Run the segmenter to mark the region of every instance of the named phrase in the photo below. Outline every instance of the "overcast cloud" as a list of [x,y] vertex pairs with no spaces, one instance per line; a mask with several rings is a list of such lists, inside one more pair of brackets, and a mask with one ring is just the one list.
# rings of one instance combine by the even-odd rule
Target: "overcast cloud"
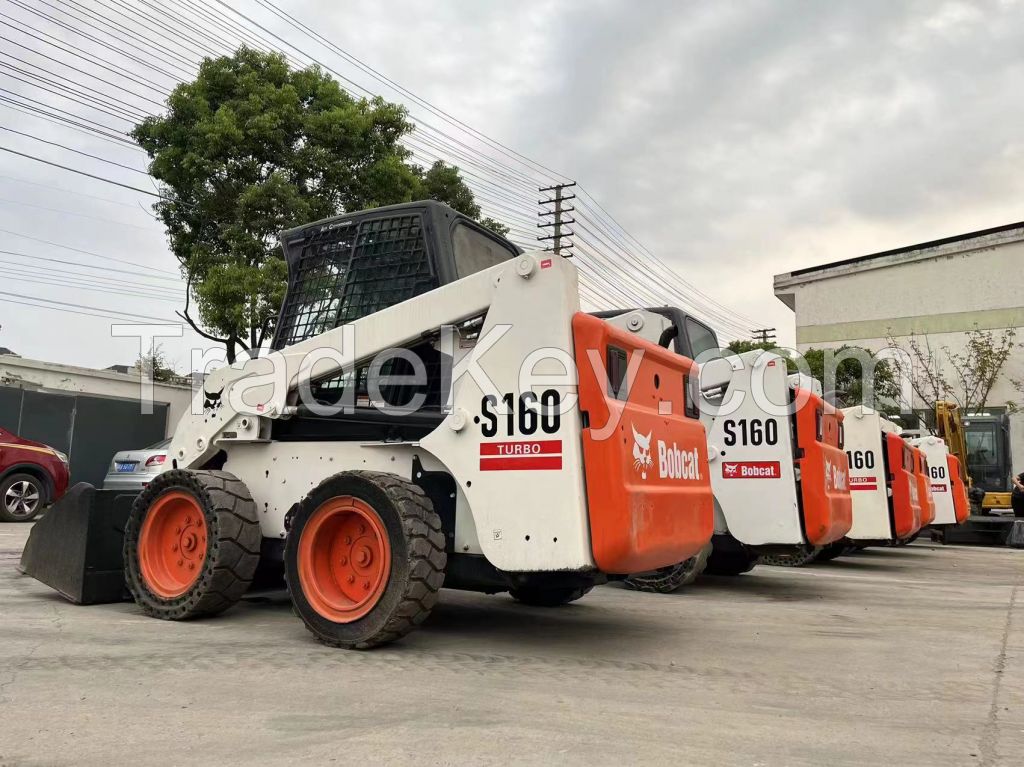
[[[771,293],[774,273],[1021,220],[1024,99],[1024,5],[1013,0],[966,2],[820,2],[793,0],[770,2],[580,1],[572,2],[412,2],[301,0],[280,6],[375,68],[484,133],[583,184],[621,224],[701,290],[738,312],[778,328],[782,342],[793,340],[793,316]],[[147,214],[145,196],[0,152],[0,227],[141,266],[128,266],[0,232],[0,250],[110,267],[108,278],[125,269],[124,281],[183,290],[179,282],[153,282],[158,270],[176,271],[159,225]],[[171,319],[178,303],[124,293],[152,291],[107,283],[109,293],[53,270],[73,267],[0,254],[0,344],[31,358],[100,367],[133,361],[139,349],[128,339],[110,338],[109,321],[17,305],[11,293]],[[0,102],[0,125],[143,169],[144,155],[28,116]],[[149,190],[147,177],[0,130],[0,145],[94,172]],[[238,6],[264,25],[354,79],[395,100],[390,92],[245,0]],[[90,112],[9,77],[0,69],[0,88],[84,115]],[[6,0],[0,0],[0,12],[70,41],[79,40]],[[188,368],[187,349],[194,335],[164,344],[179,369]],[[3,51],[47,67],[46,60],[0,40]],[[0,34],[41,51],[8,25]],[[101,115],[103,122],[128,130],[130,123]],[[26,0],[28,6],[58,16],[50,7]]]

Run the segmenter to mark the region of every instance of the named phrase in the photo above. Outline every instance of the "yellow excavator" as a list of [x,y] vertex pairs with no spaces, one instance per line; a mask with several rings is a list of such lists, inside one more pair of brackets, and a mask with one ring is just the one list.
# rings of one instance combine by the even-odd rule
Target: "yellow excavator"
[[[958,405],[948,401],[938,401],[935,405],[935,434],[946,442],[950,452],[958,459],[962,477],[967,487],[972,504],[982,515],[1011,508],[1011,492],[1005,489],[1009,470],[1008,453],[1004,448],[1005,439],[999,416],[986,415],[970,416],[965,420]],[[969,449],[968,432],[971,426],[978,426],[979,444],[986,444],[973,453]],[[992,483],[979,476],[975,482],[975,476],[980,471],[985,474],[992,474],[995,481],[995,487],[1004,489],[991,489]],[[979,468],[979,461],[995,468],[990,473]]]

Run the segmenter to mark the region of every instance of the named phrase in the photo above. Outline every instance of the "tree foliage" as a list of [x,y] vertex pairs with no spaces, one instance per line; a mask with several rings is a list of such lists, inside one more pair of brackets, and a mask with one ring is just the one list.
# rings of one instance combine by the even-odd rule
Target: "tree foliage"
[[139,370],[144,378],[156,382],[175,382],[181,378],[168,361],[162,345],[154,343],[148,352],[140,354],[135,364],[135,368]]
[[[277,234],[286,228],[344,212],[428,198],[439,200],[478,220],[482,212],[456,168],[439,161],[429,168],[417,166],[400,140],[414,130],[404,107],[379,99],[355,99],[317,66],[293,71],[283,56],[242,47],[232,56],[203,60],[195,81],[179,84],[169,96],[166,114],[145,119],[131,133],[151,158],[150,172],[161,184],[161,198],[154,209],[165,225],[172,251],[180,263],[199,312],[198,323],[190,316],[188,298],[182,316],[207,338],[224,343],[232,361],[237,349],[258,348],[270,333],[284,294],[287,269],[278,248]],[[485,218],[483,224],[501,233],[503,225]]]
[[985,407],[992,390],[1012,352],[1018,345],[1015,341],[1016,329],[1008,328],[998,332],[975,328],[967,333],[964,348],[955,352],[947,345],[934,345],[928,336],[910,335],[904,344],[890,335],[887,340],[893,358],[892,362],[900,379],[909,381],[915,394],[931,413],[937,401],[953,401],[966,413]]

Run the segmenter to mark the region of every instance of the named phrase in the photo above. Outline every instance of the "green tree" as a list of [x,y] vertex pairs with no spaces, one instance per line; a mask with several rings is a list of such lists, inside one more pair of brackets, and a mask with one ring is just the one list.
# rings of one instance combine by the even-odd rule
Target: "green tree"
[[[399,142],[414,129],[404,107],[379,99],[354,99],[317,66],[293,71],[283,56],[242,47],[233,56],[202,60],[196,80],[178,85],[168,98],[166,114],[145,119],[131,134],[151,158],[149,172],[160,182],[161,200],[153,207],[165,226],[172,251],[179,261],[189,288],[182,317],[204,337],[224,344],[231,362],[239,349],[258,349],[272,330],[285,288],[287,270],[276,239],[280,230],[340,213],[427,198],[439,200],[478,220],[482,212],[456,168],[439,161],[427,170],[411,162],[411,153]],[[191,298],[198,307],[198,322],[188,312]],[[502,225],[487,218],[481,223],[500,232]]]
[[168,361],[162,345],[154,343],[148,353],[140,354],[134,366],[142,373],[144,377],[155,382],[170,382],[181,378]]

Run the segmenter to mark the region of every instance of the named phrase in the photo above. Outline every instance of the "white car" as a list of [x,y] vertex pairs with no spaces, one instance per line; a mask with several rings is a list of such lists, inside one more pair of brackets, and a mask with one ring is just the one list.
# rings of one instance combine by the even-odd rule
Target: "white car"
[[103,489],[139,492],[163,470],[167,456],[166,451],[171,439],[165,439],[146,448],[119,452],[115,454],[103,483]]

